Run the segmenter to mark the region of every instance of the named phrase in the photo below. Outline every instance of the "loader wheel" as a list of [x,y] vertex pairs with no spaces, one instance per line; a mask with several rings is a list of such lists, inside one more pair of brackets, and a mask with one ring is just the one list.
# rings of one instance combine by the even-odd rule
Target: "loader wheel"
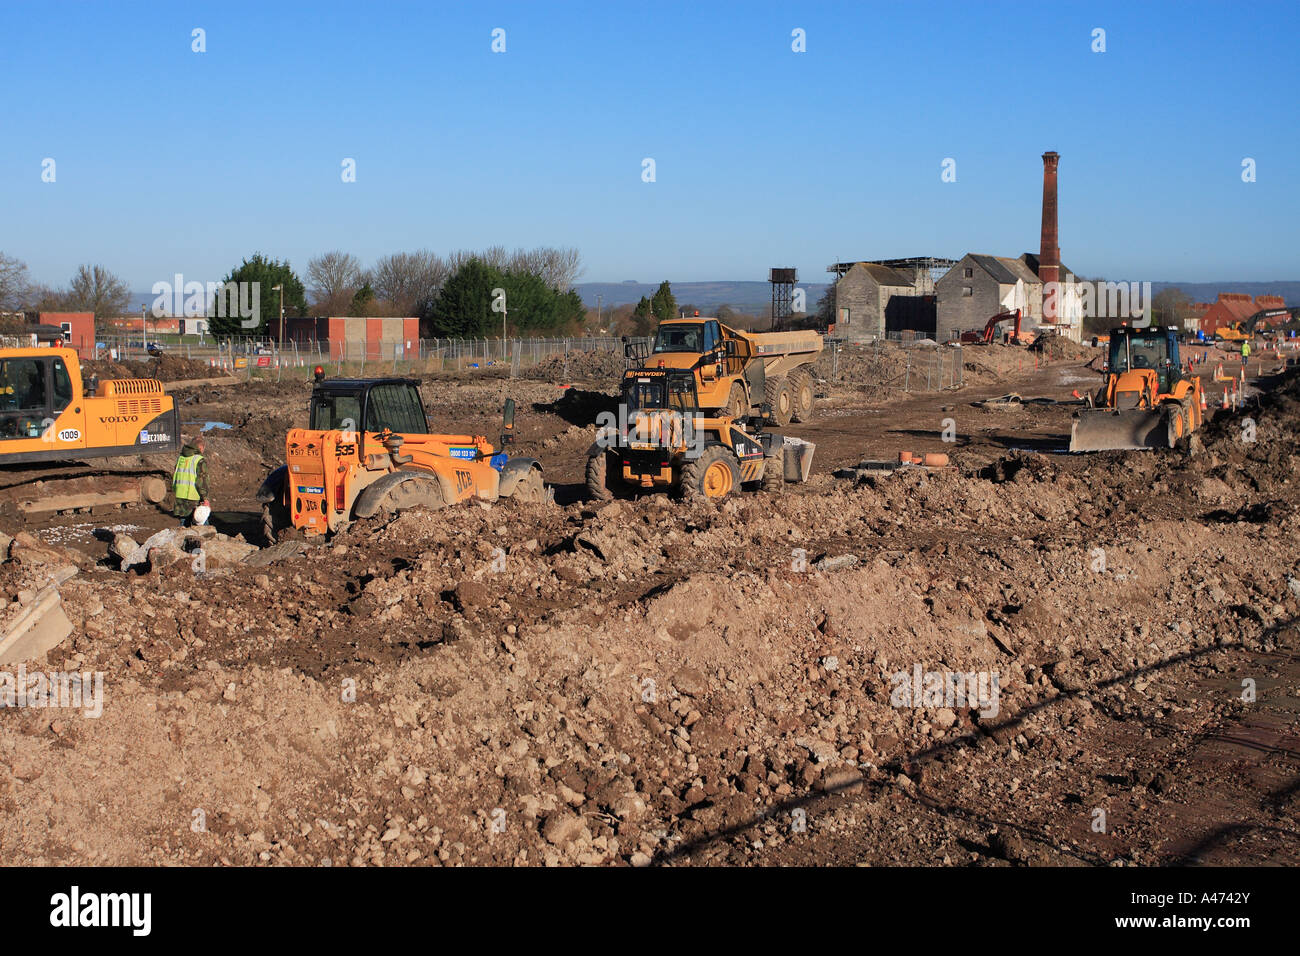
[[767,379],[765,385],[765,402],[770,406],[773,418],[777,425],[784,426],[790,423],[795,401],[794,391],[787,376],[776,376]]
[[610,452],[602,450],[588,458],[585,471],[587,495],[590,500],[599,501],[613,500],[614,495],[613,491],[609,484],[610,458]]
[[793,375],[794,405],[792,417],[793,422],[806,422],[811,419],[815,401],[815,397],[811,376],[806,370]]
[[711,445],[706,448],[700,456],[684,465],[681,472],[681,487],[684,498],[706,498],[716,500],[723,498],[734,490],[739,482],[739,467],[735,455],[728,449],[720,445]]
[[544,500],[546,495],[545,487],[541,471],[535,467],[530,469],[527,475],[519,480],[510,496],[512,500],[517,500],[525,502],[540,502]]
[[744,388],[739,382],[734,382],[731,388],[725,414],[734,420],[744,418],[750,411]]
[[416,475],[396,484],[386,492],[378,504],[377,511],[382,514],[390,516],[405,510],[422,507],[432,510],[442,508],[446,503],[437,479],[431,476]]
[[761,485],[763,491],[779,494],[784,491],[785,481],[785,449],[782,447],[765,457],[763,474]]

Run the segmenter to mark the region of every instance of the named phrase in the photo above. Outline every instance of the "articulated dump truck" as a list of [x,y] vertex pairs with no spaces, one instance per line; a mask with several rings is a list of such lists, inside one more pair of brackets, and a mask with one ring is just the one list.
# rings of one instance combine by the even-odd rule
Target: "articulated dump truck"
[[713,318],[695,316],[661,322],[649,350],[627,350],[631,368],[691,370],[695,377],[700,409],[740,420],[769,406],[771,422],[779,426],[810,420],[814,405],[812,366],[824,348],[821,335],[814,331],[750,333],[729,328]]

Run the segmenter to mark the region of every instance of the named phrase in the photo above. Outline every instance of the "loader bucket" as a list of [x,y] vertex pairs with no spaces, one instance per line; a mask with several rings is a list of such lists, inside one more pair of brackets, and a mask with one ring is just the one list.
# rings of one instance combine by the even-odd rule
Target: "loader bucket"
[[809,476],[816,444],[792,437],[786,436],[784,440],[784,456],[785,478],[787,482],[806,482]]
[[1075,452],[1154,448],[1169,448],[1172,444],[1169,429],[1169,413],[1167,409],[1138,409],[1121,410],[1103,409],[1088,409],[1079,412],[1073,422],[1069,450]]

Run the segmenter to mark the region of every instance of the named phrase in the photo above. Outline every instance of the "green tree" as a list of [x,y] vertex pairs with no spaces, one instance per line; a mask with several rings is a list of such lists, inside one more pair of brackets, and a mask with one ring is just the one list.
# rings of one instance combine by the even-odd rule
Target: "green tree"
[[431,306],[428,317],[428,323],[431,333],[436,336],[448,336],[475,337],[490,334],[487,330],[500,321],[500,315],[491,311],[492,289],[503,287],[504,277],[499,270],[474,257],[464,262],[444,283],[440,293]]
[[[246,318],[239,315],[237,309],[226,308],[218,309],[215,301],[209,308],[209,325],[214,335],[265,335],[278,333],[278,317],[280,305],[280,292],[273,290],[275,286],[283,284],[283,302],[286,317],[307,315],[307,305],[304,285],[293,272],[288,261],[282,262],[265,257],[259,252],[244,261],[227,275],[224,282],[249,283],[257,292],[257,307],[253,315]],[[221,296],[219,300],[224,306],[237,296]]]
[[678,306],[668,281],[664,280],[654,294],[651,300],[651,309],[657,322],[661,322],[678,317]]
[[351,300],[348,310],[348,316],[369,316],[374,305],[376,297],[374,291],[369,282],[365,282],[356,291]]
[[633,311],[631,317],[635,335],[640,336],[648,335],[655,325],[655,317],[651,300],[643,296]]

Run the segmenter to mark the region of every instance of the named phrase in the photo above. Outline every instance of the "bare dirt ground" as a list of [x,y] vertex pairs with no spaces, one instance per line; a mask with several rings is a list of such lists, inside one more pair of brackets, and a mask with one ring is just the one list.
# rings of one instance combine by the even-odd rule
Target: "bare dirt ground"
[[[684,864],[1149,865],[1175,863],[1295,864],[1300,858],[1296,789],[1300,745],[1300,556],[1295,431],[1300,422],[1300,373],[1263,379],[1248,409],[1210,422],[1196,450],[1066,455],[1073,392],[1097,385],[1087,351],[1036,368],[1024,349],[967,348],[967,388],[905,395],[844,379],[822,383],[816,419],[788,430],[818,444],[813,480],[779,495],[747,494],[713,506],[654,496],[593,507],[581,499],[581,473],[595,410],[612,400],[609,379],[436,378],[421,388],[436,429],[495,435],[506,395],[520,402],[517,448],[542,460],[555,502],[471,507],[358,523],[336,538],[264,567],[178,564],[152,573],[120,572],[95,529],[116,525],[138,538],[171,522],[160,514],[64,515],[30,528],[36,547],[17,542],[0,571],[0,593],[15,602],[64,563],[82,568],[60,588],[75,634],[33,669],[103,671],[103,715],[29,708],[0,711],[0,851],[7,863],[232,864]],[[179,390],[183,421],[209,429],[217,529],[252,534],[256,484],[281,458],[285,428],[304,423],[308,386],[291,383]],[[917,671],[998,675],[996,706],[898,701]],[[836,470],[903,451],[950,453],[950,468],[859,479],[833,477]],[[1012,391],[1027,403],[998,411],[974,404]]]

